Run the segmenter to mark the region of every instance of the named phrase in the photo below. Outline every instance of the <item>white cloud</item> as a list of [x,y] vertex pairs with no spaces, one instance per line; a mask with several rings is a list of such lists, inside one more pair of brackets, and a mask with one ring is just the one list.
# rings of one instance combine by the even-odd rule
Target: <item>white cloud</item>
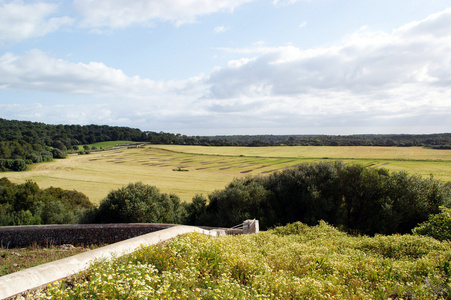
[[[380,32],[359,31],[347,37],[339,44],[326,48],[320,48],[303,50],[292,46],[272,48],[266,47],[260,47],[241,49],[235,49],[236,53],[248,54],[253,53],[261,53],[253,59],[240,59],[232,61],[229,68],[220,69],[211,74],[212,91],[214,96],[227,98],[243,94],[251,86],[264,84],[271,87],[271,94],[275,96],[280,95],[299,95],[309,93],[314,90],[345,91],[354,94],[366,93],[370,94],[379,90],[389,90],[395,87],[416,85],[433,89],[438,85],[442,86],[450,82],[451,76],[451,42],[451,22],[447,25],[446,30],[441,27],[451,10],[448,10],[417,23],[418,27],[410,26],[408,31],[404,28],[397,30],[392,34],[387,34]],[[427,39],[423,38],[424,32],[422,28],[431,28],[430,33],[433,37]],[[215,89],[227,90],[226,94],[216,94]],[[438,39],[434,33],[435,29],[439,30]],[[229,52],[233,49],[224,49]],[[419,32],[416,36],[413,32]]]
[[179,120],[186,119],[187,115],[191,117],[202,114],[202,109],[196,102],[205,92],[202,77],[195,77],[180,81],[156,81],[135,76],[128,76],[119,69],[113,68],[99,62],[75,63],[53,57],[39,50],[33,50],[21,55],[6,53],[0,57],[0,90],[19,91],[23,93],[31,91],[33,96],[25,96],[26,102],[33,102],[32,104],[8,103],[7,98],[0,106],[1,116],[12,119],[31,120],[49,123],[95,124],[107,124],[163,130],[168,131]]
[[363,123],[362,117],[372,123],[382,119],[388,124],[403,120],[415,126],[414,119],[421,116],[437,116],[435,122],[450,123],[444,120],[444,115],[451,114],[451,91],[448,87],[451,83],[451,10],[449,9],[418,22],[412,23],[395,30],[391,34],[369,31],[365,28],[347,37],[337,44],[326,48],[300,49],[293,46],[271,48],[259,46],[241,49],[222,49],[226,51],[244,54],[255,54],[252,59],[245,57],[231,61],[227,67],[216,69],[210,76],[210,109],[216,112],[247,98],[254,99],[254,106],[245,113],[254,113],[268,120],[285,115],[287,122],[301,118],[317,119],[327,123],[323,118],[334,120],[340,116],[350,118],[346,122]]
[[273,0],[273,4],[276,5],[288,5],[293,4],[299,1],[300,0]]
[[307,26],[307,22],[305,21],[303,22],[300,24],[299,23],[299,28],[303,28]]
[[394,31],[394,35],[400,35],[406,37],[413,37],[417,39],[421,37],[440,38],[446,38],[450,36],[451,20],[451,7],[441,12],[433,14],[424,19],[419,21],[415,21],[407,24]]
[[216,26],[214,30],[215,32],[216,33],[223,33],[227,31],[228,29],[227,27],[223,26],[217,26],[217,28]]
[[13,1],[8,3],[0,2],[0,41],[18,41],[29,38],[43,36],[58,29],[63,26],[71,25],[73,23],[73,19],[69,17],[51,17],[56,13],[58,9],[57,5],[46,3],[39,3],[25,4],[21,1]]
[[[39,50],[33,50],[21,55],[6,53],[0,57],[0,90],[40,92],[40,96],[34,104],[10,104],[6,101],[0,105],[3,117],[14,119],[31,120],[49,123],[95,124],[106,124],[145,128],[168,131],[180,120],[204,114],[202,108],[196,101],[204,95],[206,89],[201,76],[179,81],[156,81],[136,76],[128,76],[119,69],[113,68],[99,62],[75,63],[53,57]],[[56,100],[39,100],[44,98],[58,99]]]
[[102,27],[121,28],[135,24],[146,25],[150,25],[156,21],[168,21],[173,22],[178,25],[194,22],[198,16],[224,11],[232,11],[237,7],[245,3],[254,0],[227,0],[221,1],[199,0],[173,0],[169,1],[149,0],[135,0],[131,1],[125,0],[75,0],[73,6],[80,13],[83,19],[81,25],[89,27]]

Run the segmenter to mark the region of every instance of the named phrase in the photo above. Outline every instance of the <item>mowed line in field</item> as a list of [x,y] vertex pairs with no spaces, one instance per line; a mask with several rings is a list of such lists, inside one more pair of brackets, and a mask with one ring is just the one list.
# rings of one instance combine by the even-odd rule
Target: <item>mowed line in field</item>
[[[195,194],[207,195],[217,189],[221,189],[235,178],[249,175],[266,174],[302,163],[322,160],[326,157],[337,159],[349,154],[351,150],[357,159],[342,159],[346,163],[359,163],[372,167],[385,167],[394,171],[404,170],[426,176],[432,173],[437,179],[451,180],[451,151],[443,150],[435,150],[443,153],[429,153],[429,159],[439,157],[443,160],[427,160],[424,152],[414,149],[410,153],[396,154],[394,150],[380,149],[371,150],[366,147],[349,147],[353,149],[339,149],[343,147],[264,147],[260,148],[242,147],[211,147],[160,145],[154,145],[141,148],[100,152],[87,155],[77,155],[61,160],[36,165],[28,172],[9,172],[1,174],[13,182],[20,183],[30,180],[37,182],[42,189],[51,186],[83,192],[95,203],[99,203],[110,191],[138,181],[157,186],[161,192],[177,194],[183,201],[190,201]],[[403,159],[398,161],[391,157],[383,159],[391,151],[397,158],[400,154]],[[179,167],[188,171],[173,171]]]

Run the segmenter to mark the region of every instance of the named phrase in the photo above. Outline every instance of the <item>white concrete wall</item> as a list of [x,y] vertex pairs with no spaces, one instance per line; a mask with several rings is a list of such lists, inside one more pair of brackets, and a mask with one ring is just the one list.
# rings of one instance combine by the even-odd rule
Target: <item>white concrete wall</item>
[[154,232],[116,243],[67,258],[45,264],[0,277],[0,299],[8,298],[20,293],[43,286],[55,281],[60,280],[84,270],[88,268],[93,260],[104,258],[118,257],[133,252],[142,245],[152,245],[175,237],[179,235],[191,232],[197,232],[209,235],[216,236],[223,234],[223,231],[213,230],[205,230],[197,227],[180,225]]

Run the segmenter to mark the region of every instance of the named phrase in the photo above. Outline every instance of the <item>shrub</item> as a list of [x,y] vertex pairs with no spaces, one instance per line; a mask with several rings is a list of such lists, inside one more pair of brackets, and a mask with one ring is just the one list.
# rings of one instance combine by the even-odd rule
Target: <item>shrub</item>
[[27,169],[27,166],[25,160],[21,159],[0,159],[0,171],[23,171]]
[[413,234],[429,236],[441,241],[446,240],[451,240],[451,209],[441,206],[440,208],[441,212],[434,215],[430,215],[428,220],[420,224],[412,230]]
[[181,223],[185,217],[186,212],[185,207],[181,202],[177,195],[161,193],[155,186],[146,185],[140,182],[137,183],[131,183],[127,186],[110,192],[105,199],[101,201],[100,205],[96,214],[96,221],[102,223],[128,223],[132,222],[157,223]]
[[52,152],[53,158],[60,159],[66,158],[67,155],[66,152],[58,148],[54,148],[53,150],[52,148]]
[[86,210],[91,209],[92,204],[86,196],[79,192],[66,190],[51,187],[43,190],[40,189],[36,183],[29,181],[23,184],[13,184],[5,177],[0,180],[0,226],[19,225],[58,224],[78,223]]

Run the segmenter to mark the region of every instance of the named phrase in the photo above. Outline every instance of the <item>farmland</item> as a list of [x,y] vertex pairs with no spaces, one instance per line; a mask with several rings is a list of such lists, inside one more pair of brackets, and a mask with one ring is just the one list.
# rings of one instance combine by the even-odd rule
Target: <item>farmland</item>
[[183,201],[190,201],[195,194],[208,194],[217,189],[221,189],[235,178],[250,175],[263,175],[302,163],[326,160],[340,160],[346,163],[359,163],[369,167],[383,167],[393,171],[405,171],[426,176],[432,174],[437,179],[451,181],[451,150],[435,150],[416,147],[315,147],[311,146],[279,147],[212,147],[169,145],[154,145],[141,148],[98,152],[87,155],[75,155],[61,160],[33,165],[30,171],[22,172],[4,172],[3,176],[16,183],[21,183],[31,179],[42,188],[53,186],[85,193],[96,204],[106,196],[108,192],[133,182],[140,182],[157,186],[161,192],[177,194]]

